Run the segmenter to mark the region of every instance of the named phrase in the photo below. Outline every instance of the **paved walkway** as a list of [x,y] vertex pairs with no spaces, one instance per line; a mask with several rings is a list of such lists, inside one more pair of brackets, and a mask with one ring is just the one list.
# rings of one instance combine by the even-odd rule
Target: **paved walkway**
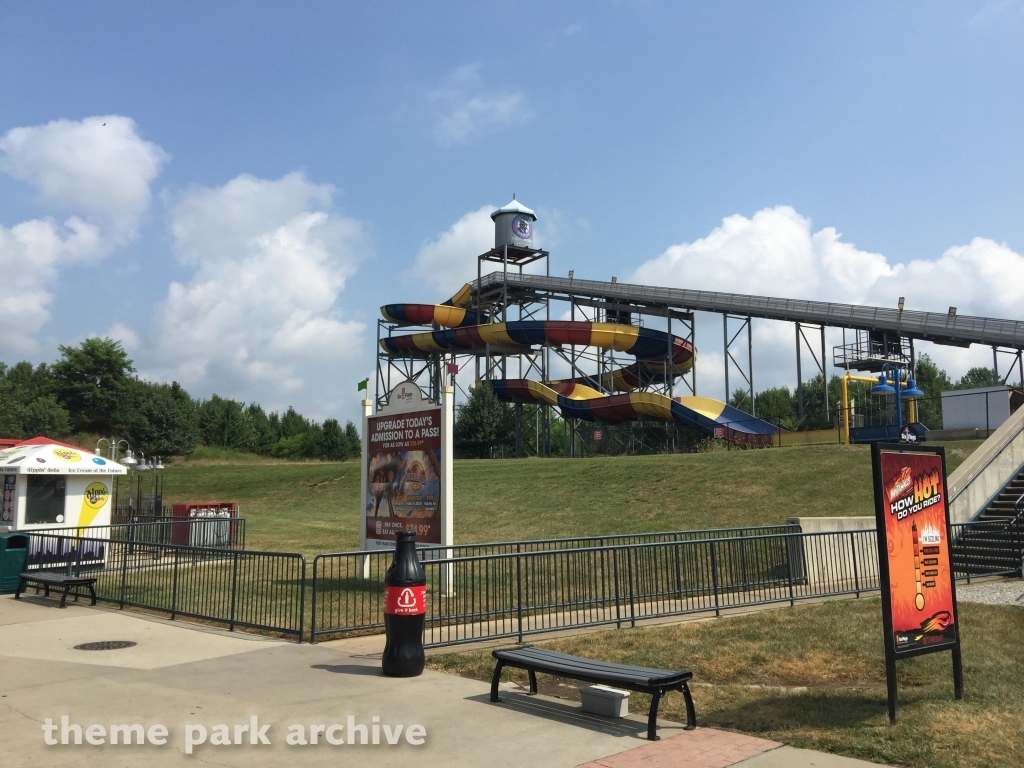
[[[178,766],[198,763],[255,768],[266,766],[336,766],[340,757],[371,766],[493,766],[497,768],[600,766],[701,767],[739,765],[750,768],[869,765],[781,747],[773,742],[710,729],[685,732],[679,723],[662,722],[660,742],[647,742],[645,717],[611,720],[583,713],[577,704],[544,696],[529,697],[509,684],[500,705],[489,703],[487,683],[429,671],[413,679],[384,678],[380,673],[378,638],[318,645],[301,645],[151,618],[135,613],[70,604],[61,611],[54,600],[0,598],[0,740],[3,766]],[[137,724],[159,740],[158,724],[167,727],[167,744],[110,744],[109,726]],[[69,729],[69,744],[45,745],[43,725],[48,717],[59,726],[63,715],[91,736],[103,744],[74,744],[75,730]],[[400,734],[394,746],[386,742],[397,726],[421,725],[426,731],[425,743],[416,747]],[[328,733],[347,743],[350,725],[358,738],[364,725],[370,742],[378,725],[379,744],[324,744],[330,725],[343,726]],[[129,640],[138,644],[132,648],[107,651],[75,651],[74,645],[103,640]],[[288,733],[300,727],[307,742],[312,725],[320,725],[317,744],[287,744]],[[188,734],[198,739],[200,725],[209,738],[185,755]],[[249,731],[264,728],[268,744],[251,744]],[[221,734],[242,744],[215,745]]]

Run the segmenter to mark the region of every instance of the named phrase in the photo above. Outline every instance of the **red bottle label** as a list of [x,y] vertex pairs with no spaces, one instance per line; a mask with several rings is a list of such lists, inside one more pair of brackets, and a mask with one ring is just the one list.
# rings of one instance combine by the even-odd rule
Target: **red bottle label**
[[385,604],[384,613],[394,615],[415,615],[424,614],[426,610],[426,585],[406,587],[385,587]]

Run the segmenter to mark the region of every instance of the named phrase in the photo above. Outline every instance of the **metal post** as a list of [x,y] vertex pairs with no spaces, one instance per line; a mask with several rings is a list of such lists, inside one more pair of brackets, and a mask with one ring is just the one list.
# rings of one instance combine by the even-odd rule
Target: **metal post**
[[172,583],[172,596],[170,618],[174,620],[176,615],[178,588],[179,564],[179,556],[180,552],[176,547],[174,553],[174,557]]
[[792,560],[791,554],[792,538],[787,537],[786,546],[786,555],[787,565],[788,581],[789,595],[791,608],[794,604],[793,577]]
[[747,320],[748,350],[748,380],[750,391],[751,415],[756,416],[755,393],[753,379],[752,350],[752,319],[748,315]]
[[632,548],[627,546],[626,550],[627,554],[628,582],[629,588],[630,610],[630,615],[631,627],[635,627],[634,582],[632,556]]
[[298,613],[299,636],[298,639],[299,644],[302,644],[304,640],[304,627],[306,586],[306,560],[304,555],[300,555],[300,566],[302,575],[300,581],[300,599]]
[[796,336],[796,360],[797,382],[797,402],[798,418],[803,418],[803,397],[802,382],[801,361],[800,324],[795,322]]
[[522,416],[523,411],[523,407],[521,403],[516,403],[514,406],[515,430],[515,458],[522,458],[523,454]]
[[998,349],[996,345],[993,345],[992,349],[993,353],[993,369],[995,376],[997,381],[999,377],[998,366],[998,354],[997,356]]
[[616,621],[616,627],[621,629],[621,613],[620,584],[619,573],[617,565],[617,556],[618,548],[613,548],[612,551],[614,585],[615,595]]
[[717,572],[717,568],[716,547],[715,540],[710,540],[710,556],[714,597],[715,611],[716,617],[720,616],[719,595]]
[[236,550],[233,555],[231,598],[229,626],[229,631],[234,631],[235,627],[237,595],[237,582],[239,554]]
[[521,558],[519,554],[521,551],[521,544],[517,543],[516,548],[517,552],[516,565],[517,604],[518,643],[523,643],[522,612],[522,592],[521,569]]
[[725,397],[723,398],[727,404],[730,400],[729,381],[729,349],[728,326],[728,315],[723,313],[723,351],[725,379]]
[[821,341],[821,368],[823,384],[824,415],[826,423],[829,419],[828,376],[827,378],[826,353],[825,326],[822,324],[820,337]]
[[851,547],[856,595],[859,599],[860,595],[859,580],[857,556],[856,541],[854,532],[850,532]]
[[122,557],[122,567],[120,591],[119,609],[123,609],[125,605],[125,597],[127,577],[127,569],[128,549],[123,542],[121,547]]

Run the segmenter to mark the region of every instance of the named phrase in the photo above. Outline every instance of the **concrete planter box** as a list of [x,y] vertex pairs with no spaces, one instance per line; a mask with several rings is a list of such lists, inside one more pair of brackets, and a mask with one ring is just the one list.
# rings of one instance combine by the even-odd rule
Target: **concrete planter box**
[[617,689],[602,685],[595,685],[580,689],[583,711],[611,718],[621,718],[628,714],[629,697],[630,693],[624,690]]

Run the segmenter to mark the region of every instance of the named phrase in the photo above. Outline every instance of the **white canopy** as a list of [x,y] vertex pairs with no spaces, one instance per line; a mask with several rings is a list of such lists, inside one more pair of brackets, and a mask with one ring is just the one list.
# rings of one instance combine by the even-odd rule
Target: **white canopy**
[[93,455],[81,450],[58,444],[50,444],[28,444],[0,450],[0,474],[53,474],[76,475],[88,474],[101,475],[127,475],[127,469],[119,463]]

